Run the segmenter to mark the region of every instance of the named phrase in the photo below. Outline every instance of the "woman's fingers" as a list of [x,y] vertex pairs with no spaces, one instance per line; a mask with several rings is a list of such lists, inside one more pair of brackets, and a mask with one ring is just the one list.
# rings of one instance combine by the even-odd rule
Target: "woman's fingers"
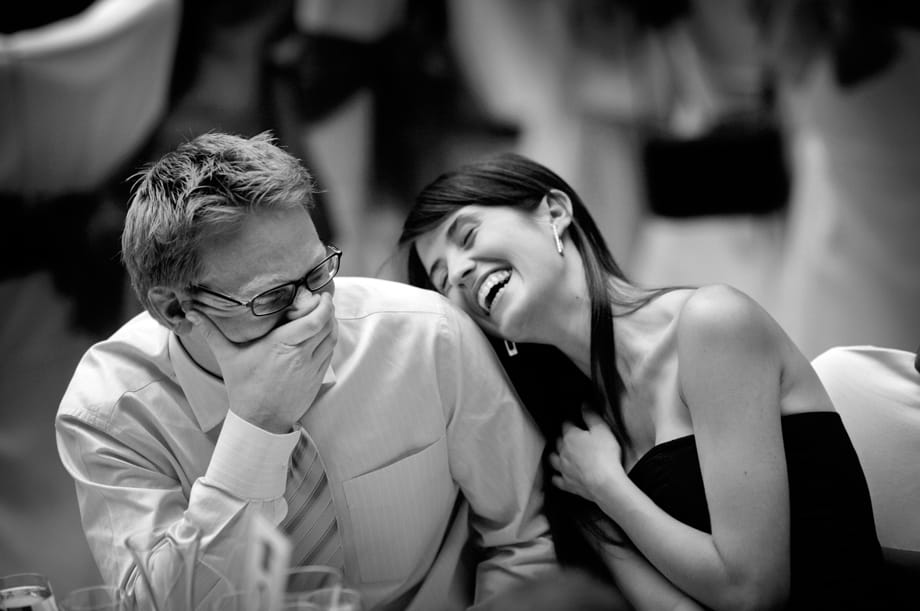
[[600,426],[606,427],[606,423],[597,413],[592,410],[587,408],[583,408],[582,413],[586,426],[590,429]]
[[556,487],[564,491],[570,492],[563,477],[559,475],[553,475],[551,478],[551,483]]

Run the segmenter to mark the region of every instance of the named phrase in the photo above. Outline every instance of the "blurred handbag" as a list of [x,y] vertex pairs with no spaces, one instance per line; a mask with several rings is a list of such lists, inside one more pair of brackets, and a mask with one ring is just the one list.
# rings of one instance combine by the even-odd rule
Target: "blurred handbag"
[[686,137],[670,134],[649,134],[644,140],[641,160],[644,176],[647,204],[652,213],[667,217],[692,217],[712,215],[768,214],[783,210],[788,204],[791,182],[786,156],[784,134],[778,122],[769,115],[722,120],[704,133],[693,137]]
[[640,162],[643,173],[647,204],[651,212],[660,216],[682,218],[714,215],[769,214],[786,209],[791,189],[791,180],[786,151],[784,128],[774,100],[775,79],[770,68],[762,58],[752,53],[739,60],[729,57],[730,70],[701,56],[696,42],[683,27],[652,38],[647,66],[650,73],[648,90],[651,113],[642,133]]

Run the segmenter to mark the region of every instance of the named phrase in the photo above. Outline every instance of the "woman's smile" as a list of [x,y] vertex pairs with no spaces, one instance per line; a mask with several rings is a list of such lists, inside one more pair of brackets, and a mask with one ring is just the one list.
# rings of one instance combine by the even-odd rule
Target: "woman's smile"
[[511,272],[507,269],[502,269],[491,272],[481,281],[476,296],[476,301],[479,306],[486,314],[490,314],[493,306],[502,294],[511,277]]

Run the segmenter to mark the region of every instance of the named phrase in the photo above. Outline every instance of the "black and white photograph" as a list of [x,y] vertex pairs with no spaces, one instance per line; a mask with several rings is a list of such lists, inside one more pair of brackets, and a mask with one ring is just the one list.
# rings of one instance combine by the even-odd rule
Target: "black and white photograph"
[[37,0],[0,6],[0,587],[0,611],[479,611],[914,610],[920,608],[920,5],[904,0]]

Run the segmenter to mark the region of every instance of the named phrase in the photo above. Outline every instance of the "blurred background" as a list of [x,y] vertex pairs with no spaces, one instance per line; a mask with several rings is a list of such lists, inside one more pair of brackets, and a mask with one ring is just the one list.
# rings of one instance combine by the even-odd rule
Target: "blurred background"
[[0,573],[43,572],[60,592],[100,581],[82,534],[73,486],[58,460],[52,424],[59,401],[83,352],[139,310],[117,256],[132,172],[188,138],[212,130],[251,135],[268,129],[314,173],[322,190],[314,216],[321,235],[344,249],[342,274],[402,278],[393,244],[416,191],[447,169],[496,151],[518,151],[546,164],[572,184],[596,218],[621,265],[636,282],[648,285],[730,283],[760,301],[811,359],[834,345],[866,344],[913,350],[920,344],[920,12],[914,3],[879,0],[229,0],[61,0],[48,3],[5,3],[0,14],[0,238]]

